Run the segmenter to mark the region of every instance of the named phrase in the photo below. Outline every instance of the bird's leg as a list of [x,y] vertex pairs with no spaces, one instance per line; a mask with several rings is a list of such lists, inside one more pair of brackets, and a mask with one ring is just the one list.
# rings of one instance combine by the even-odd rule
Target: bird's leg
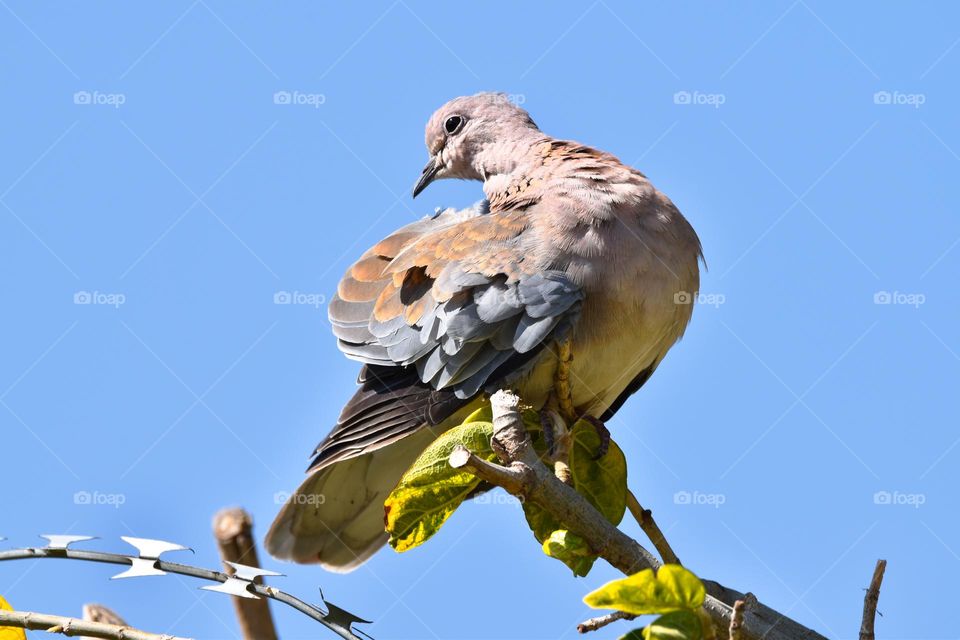
[[580,417],[592,425],[600,438],[600,445],[593,459],[598,460],[604,456],[608,451],[611,439],[610,432],[605,425],[603,421],[592,415],[585,414]]
[[571,364],[573,360],[572,345],[570,338],[566,338],[558,343],[558,362],[555,377],[555,393],[559,410],[564,419],[572,423],[576,415],[572,394],[570,379]]

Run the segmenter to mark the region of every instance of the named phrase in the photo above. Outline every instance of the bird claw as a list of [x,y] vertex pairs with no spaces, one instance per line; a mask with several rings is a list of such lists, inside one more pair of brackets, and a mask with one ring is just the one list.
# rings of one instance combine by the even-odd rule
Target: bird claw
[[600,444],[595,455],[591,459],[596,460],[603,458],[608,451],[611,439],[611,435],[603,421],[596,417],[585,414],[582,418],[592,425],[600,439]]

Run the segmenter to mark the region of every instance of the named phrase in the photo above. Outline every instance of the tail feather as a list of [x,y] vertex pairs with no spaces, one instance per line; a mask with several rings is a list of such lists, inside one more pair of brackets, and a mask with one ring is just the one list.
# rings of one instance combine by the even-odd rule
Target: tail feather
[[266,547],[271,556],[300,563],[317,563],[328,570],[344,573],[354,570],[386,543],[388,537],[384,530],[384,502],[405,471],[437,435],[429,429],[422,429],[391,445],[360,456],[340,461],[313,472],[290,498],[274,522],[266,538]]

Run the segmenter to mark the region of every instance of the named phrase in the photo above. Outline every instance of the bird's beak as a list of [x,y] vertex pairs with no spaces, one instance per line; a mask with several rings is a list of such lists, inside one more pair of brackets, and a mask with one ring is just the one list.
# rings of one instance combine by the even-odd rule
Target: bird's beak
[[432,157],[424,168],[420,177],[413,189],[412,194],[414,198],[418,195],[435,179],[437,174],[442,167],[442,164],[437,156]]

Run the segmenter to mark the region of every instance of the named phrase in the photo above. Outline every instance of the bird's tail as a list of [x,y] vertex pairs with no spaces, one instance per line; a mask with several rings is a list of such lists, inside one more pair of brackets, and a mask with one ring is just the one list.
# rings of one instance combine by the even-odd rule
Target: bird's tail
[[387,541],[388,537],[384,530],[384,502],[403,474],[436,435],[425,429],[392,444],[370,453],[338,462],[314,471],[289,498],[274,522],[266,538],[266,549],[275,558],[302,563],[318,563],[327,570],[343,573],[351,571],[360,566]]

